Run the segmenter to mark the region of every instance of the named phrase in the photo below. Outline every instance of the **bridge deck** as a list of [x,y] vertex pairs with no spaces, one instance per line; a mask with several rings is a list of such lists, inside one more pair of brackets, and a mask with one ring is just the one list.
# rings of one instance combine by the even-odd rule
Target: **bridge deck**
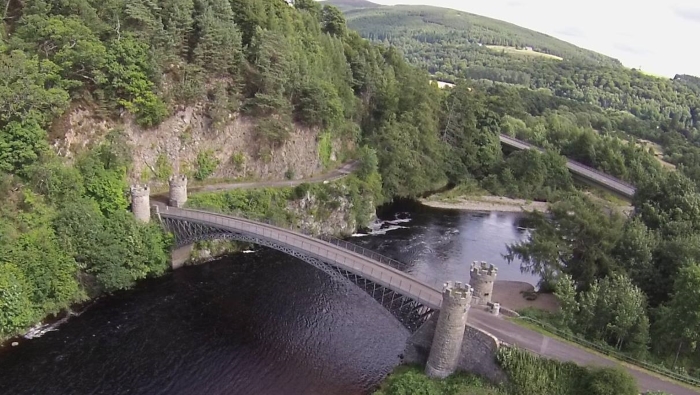
[[161,217],[187,221],[217,228],[246,234],[271,240],[315,257],[338,267],[352,272],[413,299],[430,308],[439,309],[442,301],[441,291],[432,286],[420,281],[408,274],[362,255],[324,241],[291,230],[226,215],[194,210],[159,206],[159,213]]
[[[573,160],[567,159],[567,167],[571,172],[596,183],[629,199],[633,198],[636,191],[635,187],[627,183],[609,175],[587,166]],[[543,150],[530,144],[514,138],[502,134],[499,136],[501,143],[520,150],[531,149]]]

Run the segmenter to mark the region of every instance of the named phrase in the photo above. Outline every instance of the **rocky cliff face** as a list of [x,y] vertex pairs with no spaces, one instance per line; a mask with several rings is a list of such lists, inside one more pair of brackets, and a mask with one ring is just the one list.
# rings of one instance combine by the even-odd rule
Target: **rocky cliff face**
[[[127,113],[120,120],[102,120],[94,116],[91,109],[77,107],[67,113],[54,126],[54,146],[58,153],[66,157],[72,157],[91,144],[100,142],[110,130],[122,130],[132,148],[133,164],[129,177],[132,182],[164,182],[163,172],[187,173],[196,170],[198,155],[206,153],[217,161],[218,165],[210,177],[216,179],[280,179],[293,174],[293,178],[306,178],[324,170],[318,152],[319,131],[298,126],[283,145],[263,155],[260,144],[256,140],[254,130],[255,120],[237,113],[229,113],[229,121],[221,127],[215,127],[207,116],[203,105],[180,107],[174,114],[157,127],[149,129],[140,128]],[[340,146],[335,143],[333,157]]]
[[[368,212],[357,212],[355,205],[346,195],[342,193],[337,196],[330,202],[321,202],[318,196],[309,191],[304,198],[290,202],[288,205],[288,211],[294,213],[298,219],[295,225],[310,234],[317,234],[330,235],[338,237],[342,237],[351,235],[357,231],[360,226],[365,226],[374,220],[376,216],[374,211]],[[340,182],[336,187],[341,190],[348,188]],[[369,205],[373,208],[373,203]]]

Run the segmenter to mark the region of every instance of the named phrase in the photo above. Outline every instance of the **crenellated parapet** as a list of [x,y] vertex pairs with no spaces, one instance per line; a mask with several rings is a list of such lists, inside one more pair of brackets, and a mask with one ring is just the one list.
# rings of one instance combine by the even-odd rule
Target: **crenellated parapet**
[[442,299],[438,320],[426,368],[426,373],[429,377],[438,378],[444,378],[454,373],[457,367],[466,325],[468,312],[472,297],[472,290],[469,285],[458,282],[446,282],[443,288]]
[[150,222],[150,189],[148,185],[132,185],[130,188],[132,204],[132,211],[137,220],[144,222]]
[[468,306],[468,300],[471,299],[472,293],[472,288],[470,285],[464,284],[461,282],[455,282],[449,281],[444,284],[443,289],[443,300],[442,305],[443,307],[447,304],[451,305],[456,304],[461,305],[465,303],[465,300]]
[[474,304],[484,305],[490,302],[492,297],[494,283],[496,280],[498,269],[492,264],[488,264],[482,261],[483,262],[473,262],[471,266],[470,275],[470,284],[473,289]]
[[170,177],[169,182],[169,205],[171,206],[180,208],[183,207],[187,200],[188,195],[187,188],[188,178],[184,175],[176,175]]

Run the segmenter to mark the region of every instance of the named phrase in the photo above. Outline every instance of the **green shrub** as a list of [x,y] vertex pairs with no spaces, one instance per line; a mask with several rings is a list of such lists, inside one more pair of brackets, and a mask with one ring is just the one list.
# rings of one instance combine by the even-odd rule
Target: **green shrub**
[[620,368],[589,368],[589,377],[587,395],[635,395],[639,393],[635,380],[630,374]]
[[483,380],[473,375],[461,373],[455,374],[444,380],[434,380],[427,377],[419,367],[413,366],[411,367],[400,367],[391,375],[387,379],[380,390],[374,393],[374,395],[495,395],[504,394],[502,390],[487,383]]
[[245,165],[246,159],[244,154],[239,152],[234,154],[231,157],[231,163],[234,167],[236,171],[243,171]]
[[170,164],[166,155],[161,153],[156,160],[155,169],[156,173],[155,175],[157,179],[162,180],[168,180],[173,173],[172,165]]
[[287,120],[274,117],[270,117],[260,120],[255,128],[255,134],[257,138],[261,143],[269,145],[272,147],[276,147],[282,145],[288,138],[290,133],[291,123]]
[[243,214],[248,217],[255,219],[270,219],[282,226],[292,223],[293,219],[292,214],[287,211],[287,202],[293,198],[292,193],[292,188],[262,188],[264,189],[242,190],[233,190],[221,192],[199,194],[191,196],[187,203],[189,207],[199,208],[227,214]]
[[288,180],[293,180],[295,176],[295,170],[294,172],[293,168],[288,168],[288,169],[285,173],[285,178]]
[[197,157],[197,169],[194,175],[195,179],[200,181],[204,180],[213,174],[219,164],[219,161],[211,150],[207,150],[199,153]]
[[294,188],[294,197],[297,201],[298,200],[305,198],[307,194],[310,190],[311,189],[311,185],[307,183],[303,183],[301,184],[300,184]]
[[625,371],[615,368],[591,368],[583,367],[571,362],[561,362],[540,357],[527,351],[512,347],[503,347],[498,351],[496,360],[510,378],[510,391],[511,395],[559,395],[563,394],[572,395],[638,395],[639,391],[633,378]]
[[332,141],[330,133],[326,132],[319,136],[318,147],[318,153],[320,161],[324,168],[328,168],[330,166],[333,147],[332,146]]

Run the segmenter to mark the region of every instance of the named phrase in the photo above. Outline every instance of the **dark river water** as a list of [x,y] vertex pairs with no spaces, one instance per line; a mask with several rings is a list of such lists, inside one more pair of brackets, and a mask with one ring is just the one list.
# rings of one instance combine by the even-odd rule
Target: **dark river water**
[[[394,317],[359,288],[333,281],[309,265],[274,251],[261,249],[253,253],[239,253],[201,266],[184,268],[160,278],[144,281],[134,289],[99,300],[79,315],[31,340],[21,340],[18,347],[0,350],[0,394],[52,395],[129,394],[354,395],[367,394],[398,364],[408,333]],[[475,260],[484,260],[499,265],[499,279],[537,282],[535,277],[521,274],[517,264],[508,267],[501,256],[506,244],[525,238],[526,230],[518,227],[520,216],[513,214],[485,214],[414,208],[388,213],[388,219],[375,224],[371,235],[353,237],[352,241],[407,263],[411,272],[441,280],[469,280],[469,264]]]

